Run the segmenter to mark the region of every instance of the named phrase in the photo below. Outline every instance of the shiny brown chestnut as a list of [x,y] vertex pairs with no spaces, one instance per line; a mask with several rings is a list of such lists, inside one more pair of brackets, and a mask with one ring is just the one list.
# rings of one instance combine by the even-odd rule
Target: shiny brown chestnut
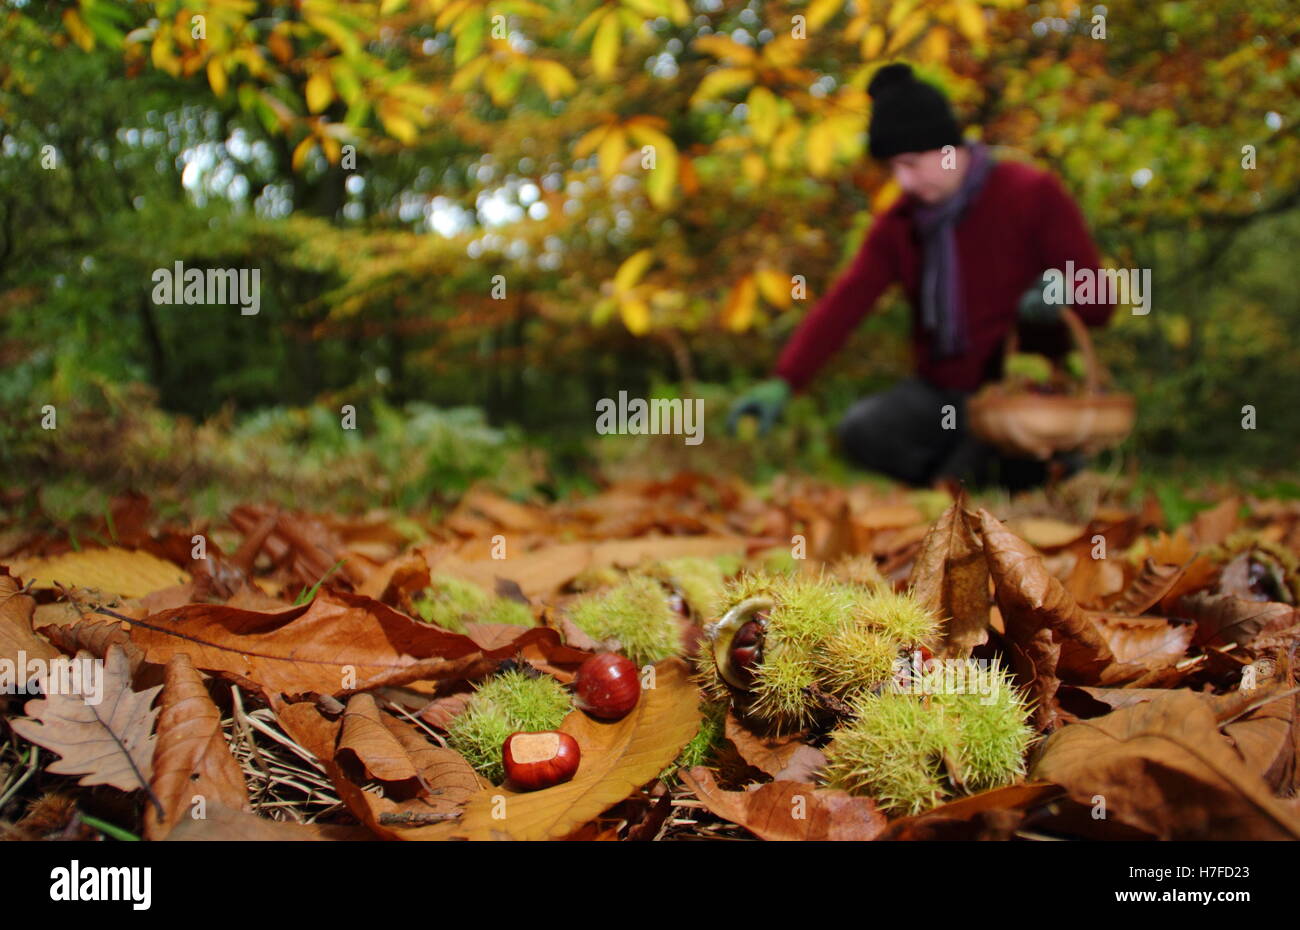
[[574,703],[578,708],[600,719],[615,720],[624,716],[634,708],[641,694],[637,666],[625,657],[615,653],[602,653],[587,659],[579,668],[573,681],[575,694]]
[[508,736],[503,745],[503,766],[508,781],[522,790],[535,790],[549,787],[570,780],[576,772],[580,761],[580,751],[577,741],[569,734],[557,731],[517,732]]
[[735,673],[748,679],[752,677],[754,667],[760,662],[764,629],[762,621],[756,619],[747,622],[738,629],[731,642],[730,654],[731,668]]

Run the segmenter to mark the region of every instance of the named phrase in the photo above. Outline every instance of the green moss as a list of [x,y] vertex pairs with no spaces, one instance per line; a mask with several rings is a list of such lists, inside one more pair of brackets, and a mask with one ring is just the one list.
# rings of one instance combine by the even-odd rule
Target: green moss
[[452,632],[464,633],[468,622],[504,623],[531,626],[535,620],[528,607],[517,601],[491,595],[475,584],[448,575],[434,575],[429,586],[413,598],[413,607],[420,618]]
[[534,732],[558,729],[571,709],[570,695],[557,680],[547,675],[533,677],[516,669],[491,677],[476,691],[463,712],[453,719],[448,728],[448,744],[485,777],[498,784],[503,780],[502,745],[510,734],[519,731]]
[[568,609],[569,618],[581,629],[596,640],[616,639],[625,655],[639,666],[660,661],[680,651],[680,631],[677,614],[669,606],[663,586],[653,578],[642,576],[631,576],[623,583],[607,591],[587,595],[573,602]]
[[699,704],[703,718],[696,733],[679,754],[676,760],[660,773],[659,778],[667,783],[674,783],[677,770],[707,764],[725,740],[725,722],[728,704],[721,701],[704,701]]

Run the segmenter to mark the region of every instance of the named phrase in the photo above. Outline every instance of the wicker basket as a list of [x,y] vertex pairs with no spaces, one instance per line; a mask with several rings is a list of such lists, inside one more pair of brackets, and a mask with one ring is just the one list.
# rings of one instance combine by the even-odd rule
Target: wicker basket
[[[1008,455],[1046,460],[1058,452],[1080,451],[1090,453],[1117,445],[1129,435],[1134,425],[1136,413],[1134,396],[1122,393],[1103,393],[1100,385],[1110,377],[1099,365],[1087,328],[1072,310],[1063,306],[1061,314],[1082,354],[1085,364],[1085,393],[1080,396],[1054,396],[1010,390],[1004,383],[987,386],[969,400],[967,408],[971,427],[975,435]],[[1014,354],[1018,346],[1017,330],[1013,327],[1007,341],[1007,355]]]

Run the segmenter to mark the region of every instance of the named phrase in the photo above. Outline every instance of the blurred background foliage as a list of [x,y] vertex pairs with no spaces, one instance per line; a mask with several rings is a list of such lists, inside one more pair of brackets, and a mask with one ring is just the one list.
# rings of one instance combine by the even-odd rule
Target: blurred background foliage
[[[1154,306],[1148,317],[1121,311],[1097,340],[1119,386],[1140,397],[1139,427],[1123,454],[1144,469],[1285,472],[1293,468],[1300,417],[1299,291],[1293,270],[1300,225],[1300,21],[1287,0],[1196,0],[1111,6],[1014,0],[814,0],[810,3],[715,0],[378,0],[0,0],[0,479],[12,487],[59,486],[70,503],[124,484],[195,494],[209,487],[345,506],[415,506],[492,475],[517,489],[563,493],[622,463],[732,470],[754,478],[794,466],[842,476],[830,432],[850,401],[907,373],[907,308],[894,295],[860,328],[769,442],[751,446],[722,438],[722,415],[738,389],[768,371],[785,338],[852,257],[872,219],[898,192],[865,154],[866,85],[881,63],[904,58],[947,90],[972,134],[1057,173],[1078,199],[1109,265],[1154,269]],[[593,435],[594,401],[619,394],[705,397],[708,440],[699,448]],[[178,262],[189,268],[261,268],[262,309],[153,305],[153,271]],[[337,428],[342,404],[356,407],[360,436]],[[40,429],[43,405],[57,407],[58,430]],[[1256,407],[1258,429],[1240,428],[1244,404]]]

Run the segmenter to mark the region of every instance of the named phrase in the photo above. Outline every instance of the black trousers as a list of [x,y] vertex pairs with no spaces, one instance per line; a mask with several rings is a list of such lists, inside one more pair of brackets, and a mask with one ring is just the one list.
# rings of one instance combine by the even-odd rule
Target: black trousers
[[1048,476],[1047,462],[1007,457],[977,439],[967,428],[966,403],[969,393],[938,388],[914,376],[884,391],[863,397],[848,410],[838,427],[838,437],[844,454],[857,465],[914,486],[927,487],[939,478],[954,477],[972,487],[1002,486],[1014,491],[1040,486]]

